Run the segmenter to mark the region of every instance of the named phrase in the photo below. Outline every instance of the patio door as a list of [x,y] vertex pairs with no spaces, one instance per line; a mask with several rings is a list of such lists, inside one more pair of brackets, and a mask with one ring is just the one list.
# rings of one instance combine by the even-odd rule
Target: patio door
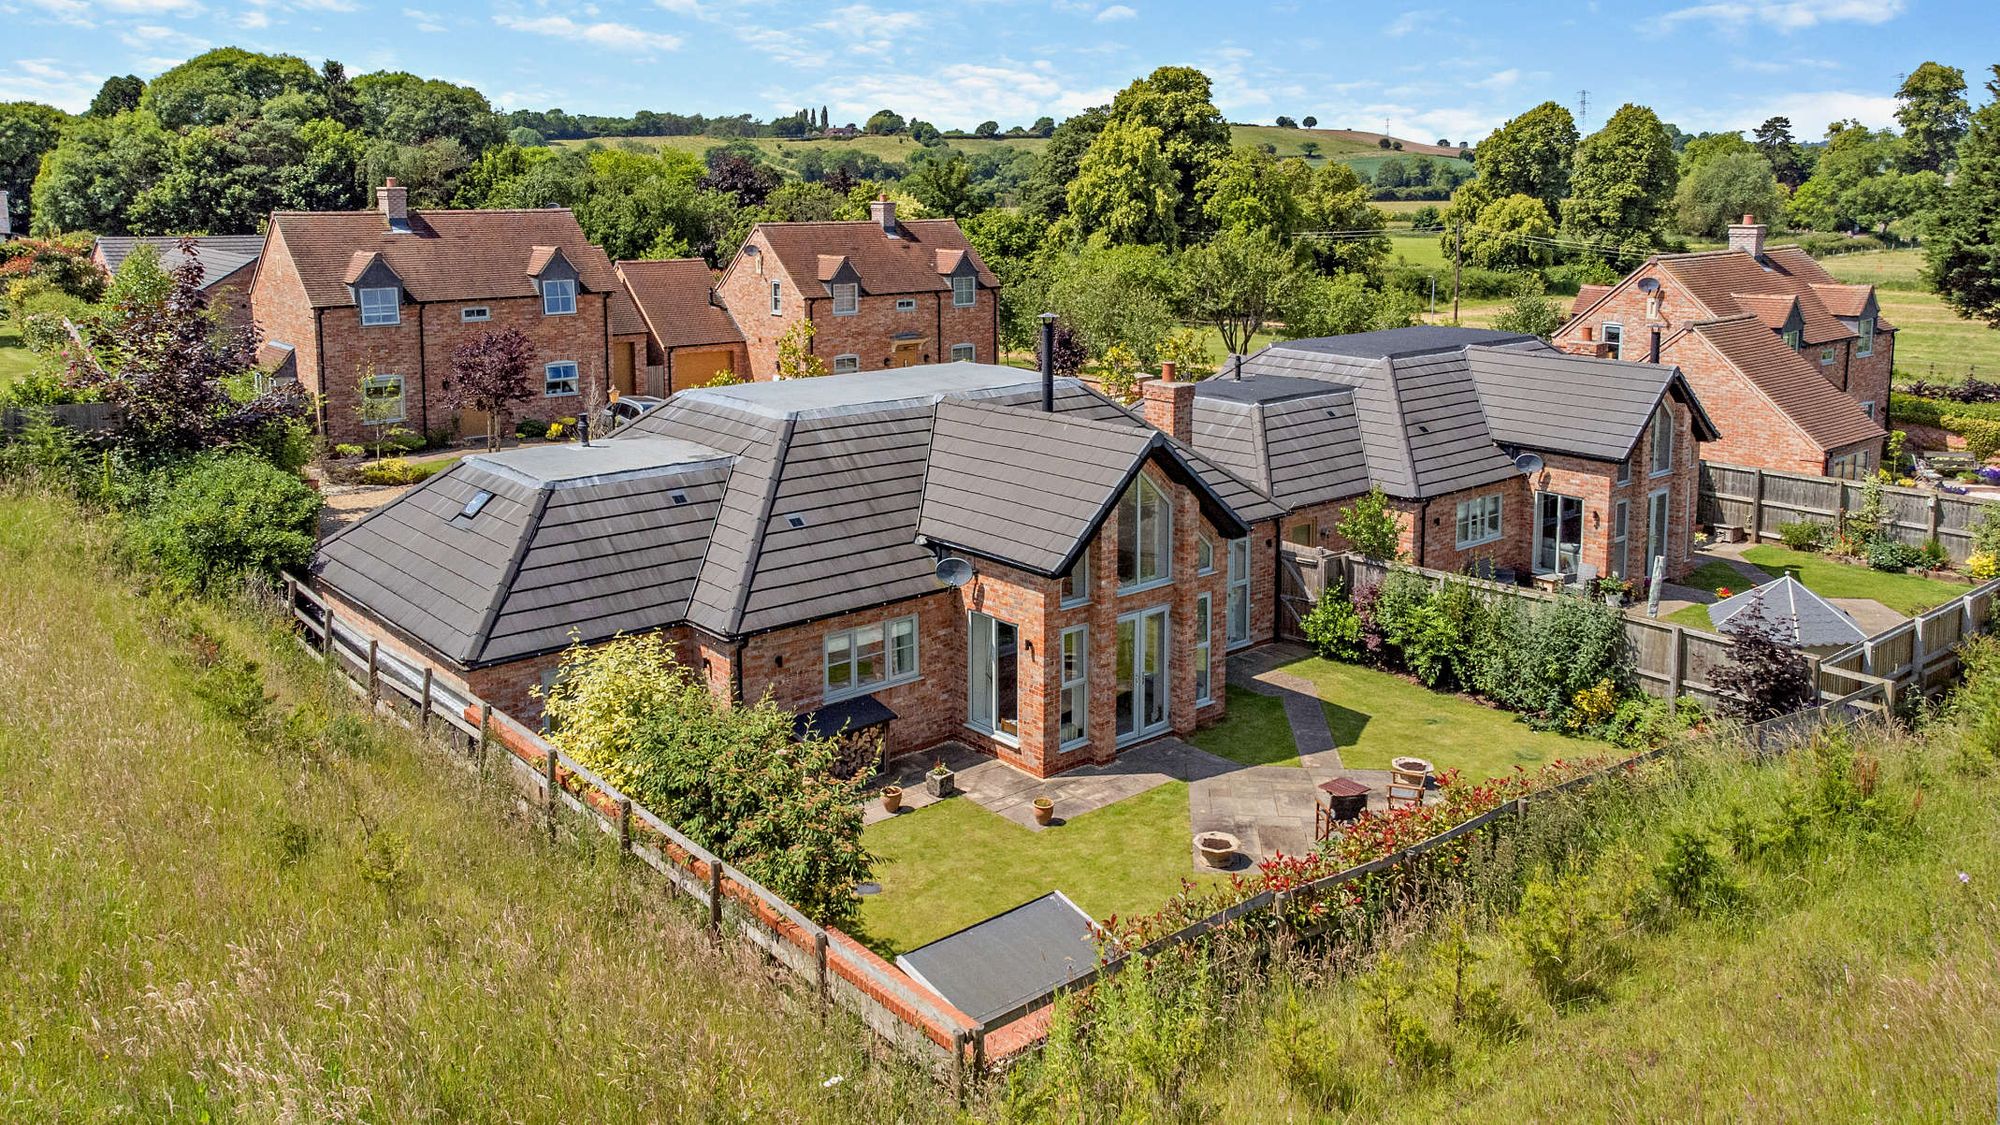
[[1250,542],[1247,537],[1227,541],[1226,641],[1231,648],[1246,643],[1250,640]]
[[1534,569],[1540,573],[1576,574],[1579,562],[1583,521],[1583,501],[1579,498],[1553,493],[1543,492],[1536,495],[1536,514],[1534,556]]
[[1014,625],[978,612],[969,614],[968,637],[968,726],[1010,742],[1018,737],[1019,694],[1017,645],[1018,633]]
[[1646,574],[1650,577],[1655,559],[1668,553],[1669,523],[1669,502],[1670,494],[1666,489],[1650,493],[1648,500],[1647,556],[1645,562]]
[[1168,609],[1162,606],[1120,618],[1117,627],[1117,708],[1116,735],[1121,743],[1161,733],[1169,727],[1168,708],[1169,694]]

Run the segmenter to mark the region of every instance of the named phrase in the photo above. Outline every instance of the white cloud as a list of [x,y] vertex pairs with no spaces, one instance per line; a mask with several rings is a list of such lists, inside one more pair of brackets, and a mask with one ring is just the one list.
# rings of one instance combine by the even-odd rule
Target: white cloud
[[1095,22],[1104,23],[1134,18],[1139,14],[1135,8],[1122,4],[1114,4],[1099,11],[1095,17]]
[[670,34],[649,32],[627,24],[612,22],[579,23],[563,16],[527,17],[496,15],[494,22],[511,30],[563,39],[603,49],[628,53],[645,53],[676,50],[681,44],[680,37]]
[[1786,32],[1811,28],[1822,24],[1843,23],[1881,24],[1902,15],[1908,0],[1722,0],[1669,11],[1659,17],[1657,23],[1665,28],[1684,23],[1709,24],[1729,30],[1738,30],[1752,22]]
[[246,29],[257,30],[267,28],[270,23],[269,15],[260,9],[252,7],[241,14],[237,22],[239,26]]
[[1446,13],[1432,9],[1414,9],[1400,15],[1383,28],[1383,35],[1392,38],[1400,38],[1423,30],[1439,22]]
[[138,25],[119,33],[120,42],[135,50],[158,50],[169,47],[184,51],[191,55],[200,53],[208,49],[211,44],[207,40],[159,25]]
[[417,31],[427,33],[443,33],[446,29],[442,17],[434,13],[416,8],[404,8],[402,12],[404,17]]
[[43,102],[71,112],[80,112],[86,108],[103,80],[103,76],[78,69],[61,60],[45,58],[16,59],[0,69],[0,101],[22,100]]
[[1491,90],[1504,90],[1517,84],[1523,75],[1519,68],[1507,68],[1494,73],[1483,79],[1477,80],[1469,83],[1472,87]]

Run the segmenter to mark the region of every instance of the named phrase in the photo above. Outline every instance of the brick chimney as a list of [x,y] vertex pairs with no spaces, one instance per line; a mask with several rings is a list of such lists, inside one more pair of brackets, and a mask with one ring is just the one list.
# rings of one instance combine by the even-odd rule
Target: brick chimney
[[1183,443],[1192,444],[1193,413],[1196,388],[1196,383],[1176,381],[1174,363],[1162,363],[1160,377],[1141,382],[1140,414],[1148,424]]
[[1745,213],[1741,223],[1731,225],[1728,229],[1728,248],[1732,251],[1744,251],[1761,260],[1764,256],[1764,246],[1767,227],[1763,224],[1757,223],[1753,215]]
[[387,177],[383,185],[377,189],[378,209],[392,227],[406,227],[408,222],[407,195],[407,188],[398,185],[395,177]]
[[896,216],[896,205],[885,193],[881,193],[876,201],[870,202],[870,216],[881,228],[885,236],[893,238],[900,237]]
[[1561,340],[1558,344],[1559,349],[1568,354],[1598,358],[1609,358],[1611,353],[1610,345],[1595,338],[1595,329],[1590,325],[1581,325],[1578,330],[1578,336]]

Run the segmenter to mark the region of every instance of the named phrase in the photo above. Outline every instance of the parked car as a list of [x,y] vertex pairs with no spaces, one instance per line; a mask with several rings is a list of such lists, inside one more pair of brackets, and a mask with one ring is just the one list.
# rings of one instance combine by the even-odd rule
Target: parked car
[[600,411],[597,423],[601,432],[609,433],[619,426],[632,421],[665,403],[666,399],[652,396],[628,395],[619,398]]

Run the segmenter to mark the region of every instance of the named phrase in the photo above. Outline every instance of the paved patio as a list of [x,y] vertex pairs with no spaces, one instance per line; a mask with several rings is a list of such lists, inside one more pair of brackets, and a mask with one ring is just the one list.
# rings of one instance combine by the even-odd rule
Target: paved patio
[[[1161,738],[1127,750],[1109,764],[1078,767],[1044,780],[955,742],[931,753],[904,756],[891,763],[887,783],[904,787],[903,809],[914,811],[937,802],[924,788],[925,775],[939,759],[956,772],[955,785],[965,798],[1013,822],[1036,832],[1045,829],[1034,821],[1033,800],[1046,795],[1056,807],[1050,828],[1059,827],[1065,818],[1083,815],[1175,780],[1194,782],[1243,768],[1174,738]],[[890,816],[876,799],[865,808],[864,824],[873,824]]]

